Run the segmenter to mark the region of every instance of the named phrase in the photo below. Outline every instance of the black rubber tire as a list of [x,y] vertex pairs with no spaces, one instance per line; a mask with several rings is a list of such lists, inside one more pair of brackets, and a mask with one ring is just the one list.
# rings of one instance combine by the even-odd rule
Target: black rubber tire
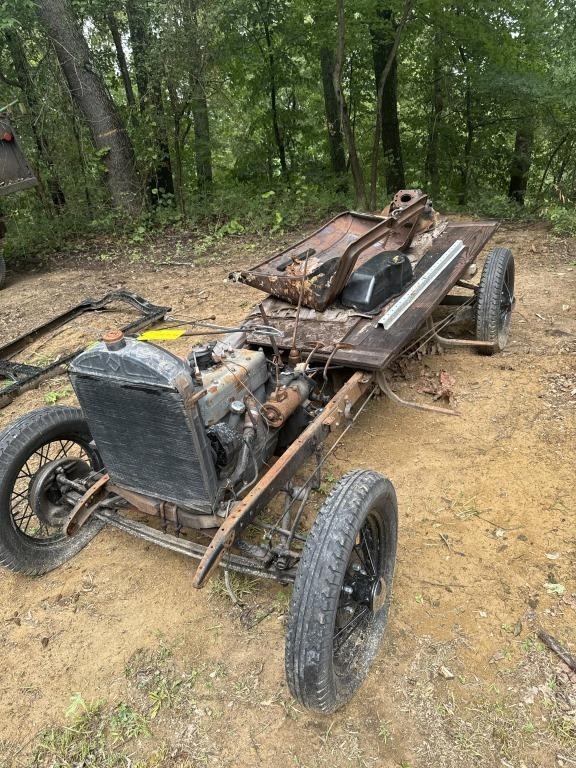
[[3,257],[0,254],[0,289],[2,289],[4,285],[6,276],[6,265]]
[[[63,534],[56,540],[43,540],[25,535],[16,524],[12,512],[11,501],[14,487],[18,474],[35,451],[45,444],[62,439],[78,442],[82,447],[89,446],[92,440],[87,424],[80,409],[68,407],[49,407],[32,411],[14,422],[0,433],[0,564],[12,570],[29,575],[40,575],[52,570],[63,564],[85,546],[102,527],[100,521],[90,520],[82,527],[77,535],[69,538]],[[90,449],[92,469],[101,469],[101,461],[92,442]]]
[[515,267],[513,255],[509,248],[498,247],[490,251],[485,262],[477,294],[476,309],[476,338],[481,341],[493,342],[494,347],[480,348],[480,354],[491,355],[500,352],[506,347],[508,340],[512,310],[514,305],[514,285]]
[[[307,538],[297,572],[289,613],[285,653],[286,676],[291,693],[306,709],[321,713],[330,713],[343,706],[353,695],[364,679],[375,656],[387,623],[397,544],[397,502],[393,484],[379,473],[367,470],[355,470],[347,474],[336,484],[321,508]],[[377,515],[384,537],[380,543],[382,574],[385,578],[387,591],[384,605],[376,612],[371,612],[365,641],[359,651],[357,662],[339,670],[335,663],[333,645],[337,614],[347,567],[358,536],[369,515]]]

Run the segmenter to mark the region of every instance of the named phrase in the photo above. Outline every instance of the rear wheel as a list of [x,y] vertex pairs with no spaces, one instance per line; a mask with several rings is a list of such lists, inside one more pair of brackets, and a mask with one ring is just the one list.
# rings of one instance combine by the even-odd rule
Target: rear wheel
[[388,619],[397,543],[397,504],[394,488],[388,479],[373,471],[357,470],[347,474],[338,482],[321,508],[307,539],[297,573],[289,613],[285,660],[287,680],[292,694],[305,707],[317,712],[330,713],[342,706],[352,697],[366,675],[375,656]]
[[80,408],[56,407],[36,410],[20,418],[0,433],[0,564],[19,572],[34,575],[45,573],[59,566],[79,551],[103,526],[97,521],[89,521],[72,539],[66,536],[63,526],[72,505],[65,500],[65,494],[69,489],[62,480],[76,481],[103,467]]
[[492,342],[493,346],[484,348],[480,350],[482,354],[491,355],[504,349],[507,344],[511,319],[511,315],[514,304],[514,289],[515,269],[514,260],[511,249],[500,247],[493,249],[488,255],[483,270],[477,294],[476,313],[476,338],[481,341]]

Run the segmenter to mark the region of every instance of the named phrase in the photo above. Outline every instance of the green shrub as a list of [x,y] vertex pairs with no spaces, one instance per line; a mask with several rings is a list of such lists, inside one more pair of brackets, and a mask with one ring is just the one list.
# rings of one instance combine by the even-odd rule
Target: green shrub
[[552,231],[556,234],[562,236],[576,236],[576,209],[574,206],[568,207],[557,205],[549,205],[543,211],[543,216],[552,222]]

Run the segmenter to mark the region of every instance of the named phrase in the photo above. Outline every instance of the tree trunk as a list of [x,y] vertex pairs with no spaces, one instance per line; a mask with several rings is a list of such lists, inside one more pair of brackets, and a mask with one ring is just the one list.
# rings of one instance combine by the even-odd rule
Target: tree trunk
[[165,125],[160,78],[149,70],[149,55],[152,44],[150,13],[147,0],[126,0],[126,8],[135,75],[138,89],[140,112],[152,111],[157,126],[156,135],[156,145],[158,153],[158,159],[153,170],[148,175],[146,183],[151,203],[157,203],[161,192],[174,194],[174,184],[172,172],[170,153]]
[[125,91],[127,104],[131,107],[135,106],[135,98],[125,53],[115,13],[113,9],[109,9],[106,14],[107,21],[113,40],[115,48],[117,61]]
[[65,0],[37,0],[38,11],[54,46],[57,57],[72,97],[83,115],[90,129],[94,144],[101,155],[106,171],[106,179],[114,206],[135,215],[140,210],[139,187],[135,167],[132,145],[117,111],[100,75],[96,72],[90,59],[90,51],[78,24]]
[[150,87],[150,99],[153,111],[155,115],[157,124],[157,139],[158,159],[155,166],[152,178],[155,182],[156,193],[152,193],[152,201],[157,202],[159,196],[163,193],[174,194],[174,184],[172,170],[170,153],[165,122],[164,109],[160,84],[157,80],[153,80]]
[[438,159],[438,152],[441,116],[444,106],[442,83],[443,76],[442,71],[438,32],[434,32],[432,58],[430,67],[432,76],[432,108],[429,122],[428,137],[425,165],[425,174],[432,199],[436,200],[440,190],[440,179]]
[[184,4],[184,16],[188,32],[188,39],[190,47],[190,75],[192,92],[190,105],[192,112],[195,143],[195,159],[197,184],[199,191],[207,191],[211,186],[213,179],[211,141],[209,112],[204,79],[204,61],[199,36],[197,12],[198,0],[186,0]]
[[[472,94],[470,76],[467,72],[465,78],[465,107],[466,139],[462,159],[460,165],[460,181],[459,204],[463,206],[468,202],[468,191],[470,172],[470,167],[475,128],[472,116]],[[464,52],[460,53],[466,67],[466,58]]]
[[66,204],[66,199],[62,189],[59,177],[54,165],[52,149],[49,138],[36,121],[41,112],[40,103],[36,91],[23,44],[18,34],[13,29],[7,29],[5,35],[18,84],[23,93],[31,119],[31,126],[39,157],[48,170],[48,178],[47,185],[51,200],[56,211],[60,211]]
[[277,101],[276,70],[275,59],[272,44],[272,37],[267,17],[264,14],[263,23],[266,43],[269,73],[269,92],[271,111],[272,125],[282,173],[285,177],[288,176],[288,168],[286,158],[286,151],[279,123]]
[[326,118],[331,165],[333,172],[340,175],[346,173],[346,159],[341,125],[339,115],[338,102],[333,82],[334,62],[334,55],[333,50],[327,47],[322,47],[320,51],[320,58]]
[[[381,136],[385,167],[386,192],[390,194],[405,187],[405,182],[398,115],[397,92],[397,58],[394,54],[381,94],[381,99],[378,107],[381,111]],[[387,1],[379,3],[376,11],[377,17],[377,22],[371,26],[370,32],[372,41],[373,61],[377,94],[389,58],[393,52],[394,46],[396,25],[393,18],[392,11],[386,7]]]
[[71,120],[70,120],[72,132],[74,136],[78,156],[78,160],[82,173],[85,199],[88,207],[90,209],[92,205],[92,201],[88,181],[88,176],[85,159],[82,146],[81,136],[78,117],[75,114]]
[[173,122],[174,167],[174,182],[176,199],[183,219],[187,217],[184,189],[182,148],[183,150],[182,120],[184,112],[179,102],[176,86],[172,80],[167,79],[167,88]]
[[213,180],[210,133],[209,116],[207,101],[205,94],[198,83],[191,104],[194,127],[196,169],[198,188],[204,190],[210,186]]
[[571,138],[568,143],[565,149],[564,155],[559,165],[554,174],[554,182],[556,185],[560,185],[562,181],[566,168],[571,160],[575,139]]
[[134,71],[139,97],[139,105],[142,113],[145,109],[145,100],[148,93],[149,80],[146,55],[150,43],[149,36],[149,15],[147,10],[144,6],[145,0],[126,0],[126,11]]
[[516,133],[514,151],[511,162],[510,169],[510,180],[508,192],[509,199],[516,201],[520,205],[524,205],[526,192],[531,164],[532,154],[532,148],[534,136],[534,126],[532,118],[527,118],[519,126]]
[[342,87],[342,77],[344,62],[345,34],[345,19],[344,0],[336,0],[338,23],[338,30],[337,45],[334,64],[333,81],[339,112],[341,129],[345,137],[348,148],[349,162],[355,189],[356,203],[368,207],[365,179],[358,154],[354,135],[347,106]]

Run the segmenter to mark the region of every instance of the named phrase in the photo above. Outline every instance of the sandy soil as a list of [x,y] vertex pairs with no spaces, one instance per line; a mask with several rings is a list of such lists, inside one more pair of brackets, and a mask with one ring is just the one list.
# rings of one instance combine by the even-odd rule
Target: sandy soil
[[[540,768],[576,765],[576,677],[535,640],[541,626],[576,653],[576,365],[576,250],[573,242],[553,239],[542,227],[501,228],[494,243],[512,246],[517,262],[517,302],[510,345],[506,353],[488,359],[463,350],[413,361],[394,385],[403,396],[432,401],[417,390],[443,368],[454,378],[458,419],[400,409],[384,399],[372,402],[329,465],[328,480],[354,467],[371,467],[387,474],[397,487],[400,510],[399,552],[391,623],[374,667],[359,695],[342,711],[328,718],[310,715],[291,701],[283,676],[283,639],[287,596],[281,589],[243,579],[235,583],[246,604],[243,610],[231,604],[217,579],[201,592],[191,589],[191,563],[113,531],[103,531],[80,555],[59,570],[36,580],[0,571],[0,766],[31,766],[41,729],[67,722],[65,712],[76,693],[86,702],[129,703],[147,716],[151,734],[136,736],[125,750],[131,761],[117,764],[149,766],[374,766],[411,768],[493,766]],[[216,316],[224,322],[236,322],[253,302],[257,292],[224,283],[229,269],[255,261],[255,252],[270,250],[270,243],[239,239],[215,248],[191,267],[159,266],[161,244],[144,250],[138,259],[56,263],[51,270],[13,276],[0,295],[0,335],[11,339],[79,299],[124,285],[157,303],[171,304],[177,316]],[[70,331],[34,348],[27,360],[43,359],[128,317],[127,313],[84,318]],[[24,395],[0,412],[0,427],[47,400],[74,403],[64,376]],[[150,685],[150,676],[171,691],[156,708],[160,687]],[[192,245],[185,242],[178,251],[183,261]]]

